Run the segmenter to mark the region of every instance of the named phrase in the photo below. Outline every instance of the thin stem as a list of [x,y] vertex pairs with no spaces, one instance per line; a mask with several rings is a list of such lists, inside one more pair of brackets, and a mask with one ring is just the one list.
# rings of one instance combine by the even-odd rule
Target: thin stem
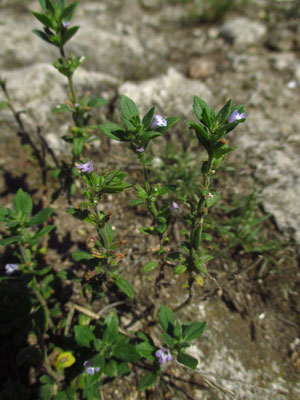
[[[147,195],[148,193],[148,197],[151,193],[151,188],[148,171],[147,166],[143,163],[142,162],[143,169],[144,179]],[[155,202],[151,200],[153,199],[149,199],[147,202],[148,208],[151,213],[155,219],[157,217],[158,211],[154,203]]]
[[75,93],[74,88],[72,77],[68,77],[69,88],[71,93],[71,99],[74,105],[78,103],[77,100]]
[[46,319],[47,327],[52,328],[54,327],[54,324],[51,318],[49,309],[45,300],[43,296],[41,295],[38,284],[37,283],[36,278],[33,278],[32,282],[31,280],[31,285],[32,289],[38,300],[41,304],[44,310]]
[[[174,309],[174,311],[178,311],[190,304],[191,304],[193,296],[194,272],[194,244],[193,242],[196,234],[200,235],[199,236],[199,241],[198,246],[201,247],[204,220],[204,217],[207,212],[206,208],[206,193],[209,189],[210,183],[210,179],[213,157],[209,156],[207,167],[205,172],[203,174],[203,189],[205,194],[202,194],[198,203],[197,210],[196,214],[192,222],[192,226],[189,237],[190,252],[189,269],[189,278],[188,283],[189,291],[188,298],[181,304]],[[199,228],[199,233],[197,232]]]

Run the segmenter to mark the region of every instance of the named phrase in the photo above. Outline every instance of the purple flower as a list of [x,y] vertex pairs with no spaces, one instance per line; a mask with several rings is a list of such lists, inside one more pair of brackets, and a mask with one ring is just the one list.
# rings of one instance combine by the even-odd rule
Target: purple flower
[[83,172],[86,172],[91,173],[94,169],[92,161],[89,161],[89,162],[82,164],[76,164],[77,169]]
[[163,347],[162,348],[156,351],[155,356],[157,357],[160,364],[166,364],[167,361],[171,361],[172,360],[172,356],[169,350]]
[[241,114],[236,110],[234,110],[228,118],[228,121],[231,123],[239,120],[242,119],[246,118],[246,114],[245,113],[241,113]]
[[167,125],[167,120],[165,119],[160,115],[155,114],[150,125],[152,129],[155,129],[159,127],[166,127]]
[[138,148],[135,149],[135,150],[140,153],[144,152],[144,148],[142,147]]
[[16,271],[18,270],[19,266],[16,264],[6,264],[5,267],[5,272],[7,275],[11,275],[12,274]]
[[179,210],[179,205],[174,201],[173,201],[170,206],[171,213],[172,212],[176,210]]
[[85,364],[83,364],[86,369],[86,373],[90,375],[94,375],[95,373],[100,371],[100,367],[92,367],[91,364],[91,360],[88,360],[83,363]]
[[67,30],[70,26],[70,22],[65,22],[65,20],[62,24],[64,29]]

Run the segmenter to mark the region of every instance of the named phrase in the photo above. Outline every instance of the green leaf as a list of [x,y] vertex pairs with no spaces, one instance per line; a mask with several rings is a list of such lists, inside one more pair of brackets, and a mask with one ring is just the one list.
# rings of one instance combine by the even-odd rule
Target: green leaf
[[44,11],[47,11],[46,2],[45,0],[39,0],[40,6]]
[[96,338],[93,332],[91,331],[90,326],[82,325],[76,325],[75,327],[74,325],[75,338],[76,342],[81,346],[88,347],[89,349],[90,345],[90,342],[94,341]]
[[33,240],[37,240],[36,239],[45,235],[51,232],[55,227],[54,225],[48,225],[44,227],[38,232],[37,232],[33,238]]
[[130,202],[130,206],[135,206],[145,203],[145,200],[141,199],[132,199]]
[[65,0],[58,0],[58,6],[61,11],[61,13],[62,13],[65,7]]
[[51,20],[47,15],[40,13],[32,11],[32,14],[45,26],[53,29],[53,24]]
[[202,236],[204,240],[208,241],[212,241],[213,239],[211,235],[207,233],[203,233]]
[[119,288],[122,291],[130,298],[133,299],[135,294],[134,290],[132,286],[126,279],[121,276],[119,276],[115,278],[112,278],[114,282]]
[[145,115],[143,118],[142,122],[145,129],[147,129],[150,125],[153,119],[154,114],[155,110],[155,107],[152,107]]
[[46,207],[48,208],[45,208],[35,215],[29,220],[29,224],[31,225],[36,224],[41,224],[48,219],[54,210],[55,209],[50,208]]
[[74,111],[67,105],[65,104],[62,104],[58,105],[51,111],[59,113],[67,112],[71,112]]
[[136,349],[134,345],[121,343],[116,346],[113,352],[113,355],[118,358],[119,358],[124,361],[133,362],[137,362],[140,358],[140,356]]
[[107,123],[105,123],[99,126],[100,130],[107,136],[115,140],[120,141],[126,141],[124,138],[124,136],[125,132],[123,128],[117,124],[109,122]]
[[75,137],[73,141],[73,145],[72,150],[73,155],[78,157],[82,152],[84,144],[84,138],[82,137]]
[[54,3],[53,5],[52,0],[45,0],[45,2],[46,8],[49,13],[53,15],[55,15],[55,10],[56,12],[55,8]]
[[105,105],[109,102],[103,98],[94,98],[88,101],[87,106],[92,108],[95,107]]
[[237,149],[236,147],[230,147],[226,146],[228,147],[222,147],[215,150],[214,151],[214,157],[219,158],[228,153]]
[[105,229],[108,240],[109,245],[111,245],[114,237],[114,232],[111,225],[108,223],[106,223],[104,227],[104,229]]
[[204,331],[206,326],[206,322],[192,322],[194,323],[190,323],[186,326],[184,326],[183,335],[183,339],[187,341],[191,341],[197,338],[202,335]]
[[206,102],[199,97],[198,96],[194,96],[194,100],[193,107],[194,112],[200,122],[202,119],[202,117],[203,109],[207,107],[208,106]]
[[131,370],[128,365],[124,362],[120,363],[118,363],[117,368],[118,372],[118,376],[119,375],[121,376],[126,375],[131,373]]
[[141,342],[136,345],[136,349],[140,355],[140,356],[145,358],[150,361],[152,361],[156,358],[153,355],[153,353],[155,349],[155,347],[148,342]]
[[207,106],[205,106],[202,111],[202,122],[203,120],[205,127],[206,125],[208,129],[211,130],[212,126],[212,122],[213,122],[211,118],[210,111],[211,111],[209,107]]
[[180,265],[176,265],[176,267],[174,269],[174,274],[177,275],[183,274],[187,269],[187,266],[186,266],[182,264],[178,264]]
[[79,3],[76,2],[72,3],[64,9],[62,15],[62,19],[65,21],[70,21],[72,18],[76,10],[76,8],[78,4]]
[[163,305],[162,305],[159,310],[158,315],[160,323],[165,332],[169,333],[170,327],[174,327],[175,321],[174,315],[173,311],[169,308]]
[[62,391],[64,392],[59,392],[54,398],[54,400],[69,400],[67,395],[66,392]]
[[53,44],[50,40],[47,34],[42,31],[40,31],[35,29],[31,31],[36,35],[36,36],[50,44]]
[[8,105],[8,103],[4,101],[0,101],[0,110],[1,110],[7,107]]
[[138,109],[137,109],[136,105],[133,100],[132,100],[128,97],[124,95],[121,95],[120,98],[120,105],[122,113],[124,117],[130,120],[134,117],[139,115]]
[[149,272],[154,270],[158,265],[158,261],[149,261],[149,262],[145,264],[142,268],[142,271],[145,272]]
[[105,365],[104,370],[104,374],[105,374],[110,377],[113,377],[117,375],[118,371],[118,365],[116,361],[112,359],[107,363]]
[[82,260],[87,260],[94,259],[93,255],[92,255],[89,253],[84,251],[80,251],[80,250],[73,253],[72,254],[72,258],[76,261],[78,262]]
[[177,361],[182,364],[192,369],[196,369],[198,362],[195,358],[187,354],[180,352],[179,352],[177,357]]
[[112,312],[108,314],[109,315],[105,318],[105,322],[107,326],[107,328],[106,328],[103,336],[103,340],[107,343],[112,343],[116,341],[119,335],[118,330],[118,318],[115,312]]
[[164,332],[163,331],[162,335],[161,335],[164,342],[166,344],[171,348],[174,347],[174,341],[173,337],[168,334]]
[[220,124],[222,124],[226,121],[229,116],[231,112],[232,102],[231,100],[230,100],[226,102],[226,103],[218,113],[217,115],[217,119]]
[[176,320],[175,322],[174,333],[174,337],[176,338],[180,338],[182,334],[182,327],[180,323],[178,323],[180,322]]
[[50,384],[44,384],[46,385],[42,385],[39,389],[39,390],[38,394],[39,396],[38,398],[42,400],[50,400],[53,398],[52,396],[54,389],[54,385]]
[[33,206],[32,200],[30,195],[29,194],[25,192],[20,188],[17,193],[13,200],[14,206],[16,210],[28,215],[28,217],[31,213]]
[[213,206],[215,203],[219,201],[221,196],[220,195],[219,193],[215,192],[212,193],[213,197],[209,196],[206,197],[206,205],[208,208]]
[[198,250],[201,242],[202,234],[202,229],[203,228],[199,227],[194,231],[193,230],[193,235],[192,240],[193,248],[196,250]]
[[157,130],[162,134],[163,134],[170,128],[174,125],[181,120],[181,118],[175,117],[169,117],[165,120],[167,120],[167,126],[157,129],[155,130]]
[[62,45],[63,45],[73,37],[76,33],[80,27],[81,26],[72,26],[64,32],[62,39]]
[[14,236],[13,236],[0,240],[0,245],[5,246],[6,246],[13,243],[17,242],[21,240],[21,236],[20,235],[16,235]]
[[159,376],[160,375],[154,374],[156,373],[149,372],[143,376],[139,382],[139,390],[142,391],[146,389],[155,384]]

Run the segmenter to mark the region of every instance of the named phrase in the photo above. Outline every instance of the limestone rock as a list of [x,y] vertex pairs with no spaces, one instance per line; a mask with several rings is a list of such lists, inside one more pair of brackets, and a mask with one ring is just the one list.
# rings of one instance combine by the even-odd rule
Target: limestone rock
[[165,115],[172,115],[186,117],[191,117],[193,113],[192,107],[194,95],[199,95],[209,103],[211,102],[212,98],[211,90],[203,83],[188,79],[171,67],[166,74],[159,77],[144,81],[140,83],[125,82],[119,89],[119,94],[124,94],[132,98],[137,104],[141,112],[145,112],[153,105],[157,107],[157,111]]
[[266,33],[267,29],[263,23],[252,20],[242,17],[238,17],[228,21],[224,23],[220,29],[220,34],[225,40],[233,45],[238,48],[246,48],[249,46],[257,44],[261,41]]

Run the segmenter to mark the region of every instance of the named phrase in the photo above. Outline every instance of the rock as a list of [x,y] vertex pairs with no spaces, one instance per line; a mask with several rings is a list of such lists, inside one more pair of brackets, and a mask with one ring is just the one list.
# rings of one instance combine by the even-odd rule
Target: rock
[[[51,133],[46,134],[45,139],[49,147],[53,150],[56,155],[60,155],[64,153],[66,149],[66,142],[59,137],[56,133],[51,132]],[[64,127],[67,132],[68,127],[66,124]]]
[[194,95],[199,95],[209,103],[211,102],[212,98],[211,92],[204,83],[188,79],[171,67],[166,74],[159,77],[144,81],[140,83],[125,82],[119,89],[119,94],[125,94],[134,100],[142,113],[144,113],[153,105],[157,107],[157,112],[160,112],[163,116],[170,115],[186,117],[192,117],[193,113],[192,107]]
[[[55,68],[47,64],[35,64],[34,66],[8,71],[0,71],[0,75],[7,80],[7,87],[11,96],[12,102],[17,110],[23,109],[27,112],[21,115],[27,130],[35,132],[37,126],[41,126],[44,134],[56,131],[60,134],[65,134],[65,128],[61,125],[67,122],[73,124],[70,115],[55,113],[51,112],[57,104],[64,103],[67,98],[68,92],[68,88],[67,79],[60,74]],[[119,84],[119,80],[108,75],[86,70],[79,68],[74,75],[74,81],[75,91],[79,97],[89,90],[91,97],[104,97],[109,101],[114,97]],[[9,109],[4,109],[1,114],[2,118],[0,125],[4,135],[8,136],[16,132],[17,127]],[[98,116],[104,115],[107,111],[107,107],[102,107],[97,109]]]
[[238,17],[224,23],[220,29],[220,35],[229,43],[234,45],[234,47],[241,49],[252,45],[257,44],[261,41],[266,33],[267,29],[263,23],[255,21],[242,17]]
[[282,52],[280,53],[276,53],[271,55],[270,60],[270,62],[273,68],[280,72],[285,71],[285,70],[290,72],[293,71],[295,63],[296,63],[296,57],[294,53],[290,52]]
[[294,35],[288,30],[281,27],[281,29],[278,29],[278,25],[274,30],[270,31],[265,41],[265,45],[272,50],[286,52],[293,50],[294,44]]
[[216,69],[215,67],[215,63],[209,60],[197,59],[193,59],[192,61],[191,59],[188,69],[188,74],[190,78],[195,79],[204,79],[215,74]]

